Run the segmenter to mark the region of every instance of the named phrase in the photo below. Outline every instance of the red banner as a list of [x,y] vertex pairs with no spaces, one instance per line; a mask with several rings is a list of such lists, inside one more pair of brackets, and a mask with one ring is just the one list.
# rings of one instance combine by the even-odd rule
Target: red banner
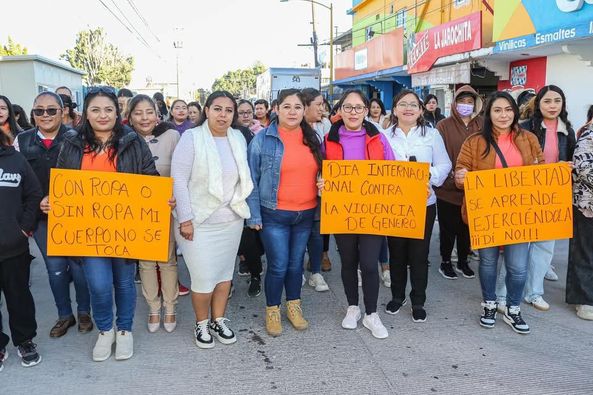
[[482,43],[481,24],[481,12],[477,12],[472,14],[438,26],[416,34],[414,47],[408,52],[408,73],[415,73],[424,72],[430,70],[436,61],[442,57],[481,48]]

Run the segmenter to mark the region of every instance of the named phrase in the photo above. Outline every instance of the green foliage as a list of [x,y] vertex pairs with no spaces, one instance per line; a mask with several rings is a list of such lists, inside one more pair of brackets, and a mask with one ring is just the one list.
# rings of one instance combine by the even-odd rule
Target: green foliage
[[126,57],[120,53],[118,48],[107,42],[105,33],[101,27],[95,29],[83,30],[78,33],[74,48],[68,50],[60,57],[64,60],[68,61],[72,67],[78,68],[84,70],[87,74],[83,77],[86,84],[91,85],[108,85],[116,88],[120,88],[124,87],[130,83],[132,73],[134,69],[134,57]]
[[199,88],[194,93],[194,99],[203,105],[206,101],[207,97],[212,93],[209,89]]
[[28,53],[28,49],[20,44],[14,42],[10,35],[8,37],[8,41],[6,45],[0,45],[0,56],[6,56],[27,55]]
[[212,91],[221,90],[226,90],[236,96],[247,97],[251,96],[255,94],[257,76],[265,71],[266,67],[260,62],[256,62],[251,68],[234,70],[226,73],[221,77],[215,80],[212,86]]

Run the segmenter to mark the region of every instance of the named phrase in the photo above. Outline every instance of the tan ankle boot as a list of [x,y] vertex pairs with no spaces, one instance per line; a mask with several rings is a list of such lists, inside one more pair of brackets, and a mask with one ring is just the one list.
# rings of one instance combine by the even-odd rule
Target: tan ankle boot
[[266,306],[266,327],[267,333],[271,336],[275,337],[281,335],[282,331],[281,318],[280,310],[279,306]]
[[287,317],[295,329],[300,330],[304,330],[308,328],[308,322],[304,319],[301,306],[301,299],[296,299],[298,300],[287,301]]

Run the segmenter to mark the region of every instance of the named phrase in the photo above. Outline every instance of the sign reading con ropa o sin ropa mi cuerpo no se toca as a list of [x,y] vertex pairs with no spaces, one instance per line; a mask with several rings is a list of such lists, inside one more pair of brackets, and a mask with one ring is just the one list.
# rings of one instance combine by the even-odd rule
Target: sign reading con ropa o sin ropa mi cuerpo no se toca
[[152,176],[120,173],[58,169],[51,169],[49,198],[51,208],[48,218],[48,255],[53,256],[113,257],[159,261],[167,261],[171,211],[168,202],[172,194],[172,178]]

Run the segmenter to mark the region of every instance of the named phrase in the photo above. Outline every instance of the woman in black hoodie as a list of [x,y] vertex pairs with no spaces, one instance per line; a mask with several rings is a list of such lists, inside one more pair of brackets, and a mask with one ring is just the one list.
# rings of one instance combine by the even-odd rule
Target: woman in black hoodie
[[[9,325],[13,343],[18,349],[18,354],[22,359],[22,366],[29,367],[37,364],[42,360],[32,340],[36,335],[35,305],[28,284],[29,280],[31,256],[29,252],[29,239],[34,229],[37,217],[37,212],[41,198],[41,189],[37,179],[26,159],[11,146],[9,138],[6,134],[0,132],[0,201],[4,204],[0,205],[0,292],[4,293],[9,318]],[[3,363],[7,355],[6,347],[9,342],[9,337],[2,332],[2,321],[0,316],[0,372],[3,368]]]
[[442,115],[441,110],[438,106],[438,100],[436,96],[432,94],[428,94],[424,99],[424,104],[425,110],[423,116],[424,120],[428,122],[431,127],[436,128],[437,123],[442,120],[446,117]]

